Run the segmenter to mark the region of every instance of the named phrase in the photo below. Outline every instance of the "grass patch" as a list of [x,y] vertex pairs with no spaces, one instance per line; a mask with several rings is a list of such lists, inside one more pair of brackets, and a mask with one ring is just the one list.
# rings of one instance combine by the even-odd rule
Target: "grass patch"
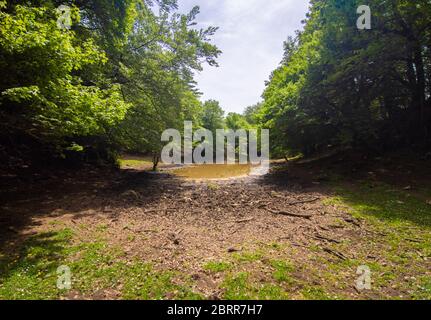
[[285,261],[277,260],[272,260],[271,263],[272,266],[275,270],[273,274],[273,278],[278,282],[283,283],[292,283],[293,281],[291,274],[295,269],[294,268],[291,264]]
[[33,300],[40,299],[54,299],[65,292],[57,289],[57,276],[56,272],[58,267],[66,264],[66,257],[70,252],[65,246],[72,237],[73,233],[70,229],[64,229],[58,232],[45,233],[30,237],[17,253],[0,261],[0,299],[29,299]]
[[263,254],[260,252],[240,252],[242,253],[237,253],[233,254],[233,257],[236,261],[241,262],[253,262],[258,261],[263,259]]
[[415,260],[423,262],[423,258],[431,258],[431,205],[427,204],[424,200],[416,197],[406,192],[396,190],[385,184],[373,184],[372,189],[367,181],[353,188],[340,185],[335,188],[337,196],[326,201],[326,204],[339,205],[347,208],[354,217],[365,220],[380,234],[384,237],[378,241],[382,241],[387,244],[386,258],[390,261],[397,264],[408,264]]
[[330,300],[335,298],[333,297],[327,293],[324,289],[318,286],[307,286],[301,290],[302,297],[306,300]]
[[420,300],[431,300],[431,276],[424,276],[419,279],[419,284],[417,289],[414,294],[414,298]]
[[364,180],[360,185],[353,188],[350,188],[339,185],[335,190],[338,196],[325,203],[343,204],[348,205],[352,210],[352,214],[362,218],[366,218],[377,224],[384,222],[389,224],[394,227],[403,227],[407,225],[412,225],[420,227],[422,229],[431,229],[431,205],[427,204],[423,199],[420,199],[404,191],[396,190],[390,186],[382,183],[378,184],[375,183],[371,184]]
[[[375,234],[367,243],[368,249],[359,255],[346,266],[347,261],[338,266],[330,265],[331,269],[341,269],[345,266],[353,268],[359,265],[368,265],[373,273],[373,292],[383,298],[387,298],[385,290],[403,292],[403,297],[416,299],[430,296],[429,290],[430,282],[424,281],[419,283],[405,280],[413,276],[413,280],[420,275],[426,274],[426,278],[430,279],[429,260],[431,256],[431,206],[423,199],[430,195],[411,193],[407,190],[400,190],[384,183],[372,181],[362,181],[355,185],[340,183],[334,186],[336,196],[325,201],[325,204],[339,206],[347,210],[356,218],[366,222],[366,228]],[[367,256],[372,250],[385,264],[369,261]]]
[[0,299],[18,299],[22,300],[31,299],[57,299],[69,292],[57,288],[57,268],[63,265],[67,266],[71,269],[72,290],[85,297],[90,297],[98,292],[106,290],[120,290],[117,297],[125,299],[185,299],[190,300],[203,298],[198,294],[193,292],[191,282],[175,272],[155,270],[152,265],[141,261],[125,261],[123,251],[119,248],[113,248],[101,240],[91,243],[85,243],[78,245],[72,245],[73,231],[69,229],[64,229],[59,231],[44,233],[31,237],[24,243],[18,253],[7,259],[0,260]]
[[207,185],[208,189],[212,191],[216,191],[220,189],[220,186],[214,183],[208,183]]
[[250,274],[246,272],[242,272],[237,274],[228,276],[223,283],[222,287],[225,291],[224,295],[224,299],[229,300],[284,300],[288,299],[288,294],[279,286],[268,283],[253,283],[250,279]]
[[203,267],[204,270],[210,271],[216,273],[218,273],[226,271],[232,268],[232,266],[230,263],[224,262],[207,262]]
[[200,295],[193,292],[187,284],[177,284],[175,280],[176,273],[167,271],[161,272],[154,271],[151,265],[137,262],[123,270],[125,271],[124,277],[125,281],[123,292],[123,298],[130,300],[159,300],[169,298],[169,299],[192,300],[200,300],[204,298]]

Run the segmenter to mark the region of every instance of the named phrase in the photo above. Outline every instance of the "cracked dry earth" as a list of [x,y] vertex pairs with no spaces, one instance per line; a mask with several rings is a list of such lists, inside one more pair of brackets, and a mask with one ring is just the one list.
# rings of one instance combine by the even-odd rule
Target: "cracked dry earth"
[[[325,204],[325,200],[330,194],[321,186],[308,182],[288,178],[288,174],[279,172],[263,177],[252,177],[225,181],[197,182],[182,180],[164,174],[154,175],[141,171],[130,170],[102,175],[98,172],[86,173],[85,177],[67,176],[44,179],[40,177],[38,183],[26,184],[28,190],[13,199],[6,200],[0,222],[9,226],[1,239],[2,247],[12,251],[29,235],[50,231],[53,225],[71,228],[75,234],[73,241],[77,243],[88,243],[101,236],[112,247],[120,247],[124,253],[123,260],[130,261],[136,259],[153,264],[159,270],[175,270],[191,277],[193,290],[207,298],[218,299],[223,298],[223,275],[206,271],[202,266],[211,261],[241,261],[241,255],[245,254],[258,256],[251,262],[234,264],[232,272],[251,272],[255,281],[263,283],[271,277],[272,271],[266,262],[276,259],[294,264],[293,277],[297,280],[289,286],[290,298],[301,298],[299,293],[304,287],[313,286],[323,287],[335,297],[340,294],[348,298],[373,297],[372,293],[363,294],[355,290],[356,267],[341,268],[334,275],[326,266],[362,256],[378,260],[379,245],[375,245],[372,251],[365,244],[379,236],[366,227],[365,221],[355,219],[349,214],[334,205]],[[112,288],[84,298],[114,299],[119,297],[118,289]],[[73,298],[83,298],[78,293]]]

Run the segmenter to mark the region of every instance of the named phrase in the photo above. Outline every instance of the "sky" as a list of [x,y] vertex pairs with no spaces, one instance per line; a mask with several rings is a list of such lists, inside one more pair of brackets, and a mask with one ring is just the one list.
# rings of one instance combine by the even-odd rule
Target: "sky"
[[293,36],[296,30],[303,28],[301,22],[305,17],[308,7],[308,0],[179,0],[180,12],[187,12],[195,5],[200,6],[201,12],[197,17],[198,27],[203,28],[212,25],[220,28],[214,37],[212,43],[216,44],[223,52],[218,60],[219,68],[205,66],[203,71],[196,74],[199,90],[203,93],[202,100],[214,99],[219,101],[224,111],[242,113],[245,108],[260,101],[265,87],[265,81],[269,79],[270,74],[280,63],[283,53],[283,42],[289,35]]

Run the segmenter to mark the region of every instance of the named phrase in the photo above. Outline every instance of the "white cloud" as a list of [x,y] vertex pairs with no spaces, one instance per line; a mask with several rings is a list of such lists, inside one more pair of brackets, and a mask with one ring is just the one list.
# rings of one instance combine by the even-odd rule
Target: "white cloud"
[[264,83],[281,60],[283,51],[282,46],[284,40],[290,35],[294,35],[295,30],[302,28],[301,22],[305,17],[308,7],[308,0],[179,0],[181,11],[188,11],[195,5],[199,5],[202,11],[197,20],[201,28],[210,25],[221,27],[212,41],[224,52],[219,59],[220,68],[205,67],[204,71],[197,75],[198,87],[203,93],[203,99],[215,99],[220,101],[223,108],[228,112],[242,112],[244,108],[259,101],[264,88]]

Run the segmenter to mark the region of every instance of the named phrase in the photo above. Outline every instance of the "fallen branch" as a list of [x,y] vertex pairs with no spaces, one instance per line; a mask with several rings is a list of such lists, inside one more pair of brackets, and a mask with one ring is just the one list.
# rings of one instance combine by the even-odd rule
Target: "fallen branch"
[[269,204],[270,203],[263,203],[259,204],[257,208],[259,209],[263,209],[267,207]]
[[238,228],[235,230],[230,232],[229,235],[231,235],[235,234],[241,230],[243,228]]
[[361,227],[360,223],[356,220],[352,218],[344,218],[344,222],[345,221],[348,223],[350,223],[358,227]]
[[145,229],[143,230],[138,230],[139,232],[144,233],[158,233],[158,232],[157,230]]
[[342,260],[347,260],[348,258],[343,254],[339,252],[327,247],[323,247],[323,250],[328,253],[335,255],[337,257]]
[[285,204],[288,206],[292,206],[300,204],[311,203],[315,202],[320,200],[322,198],[313,198],[315,199],[304,200],[300,201],[292,202]]
[[422,243],[422,241],[418,239],[409,238],[406,238],[404,239],[410,242],[417,243]]
[[247,218],[243,219],[237,220],[233,220],[222,222],[225,224],[236,223],[240,224],[238,223],[244,223],[249,222],[254,220],[256,218]]
[[278,211],[270,209],[266,209],[270,212],[274,214],[287,216],[291,217],[307,219],[311,219],[313,215],[309,214],[297,214],[285,211]]
[[319,234],[315,234],[314,238],[318,240],[322,240],[334,243],[339,244],[342,242],[338,240],[325,237]]
[[150,209],[148,210],[144,210],[144,214],[151,213],[157,213],[160,211],[156,209]]
[[234,221],[232,222],[239,223],[244,223],[249,222],[254,220],[256,218],[249,218],[247,219],[243,219]]
[[289,236],[285,237],[279,237],[277,240],[279,241],[285,240],[289,240],[293,239]]

